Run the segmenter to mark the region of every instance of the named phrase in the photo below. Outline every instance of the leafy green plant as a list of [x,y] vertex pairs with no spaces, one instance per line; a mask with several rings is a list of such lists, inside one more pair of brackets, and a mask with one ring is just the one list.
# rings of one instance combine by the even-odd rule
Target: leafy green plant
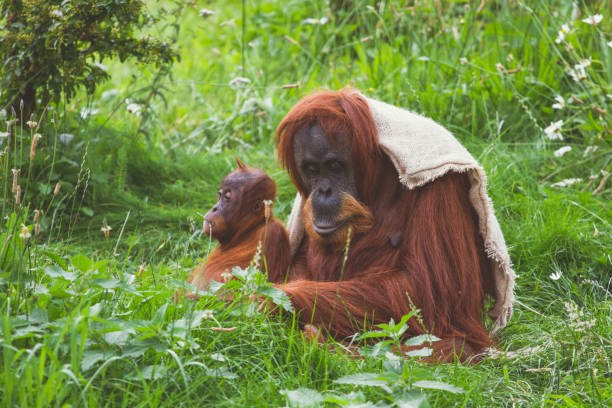
[[103,59],[117,56],[121,61],[134,56],[139,62],[160,65],[170,64],[177,55],[168,42],[143,34],[142,30],[155,22],[154,17],[145,9],[145,3],[139,0],[111,1],[102,0],[89,1],[11,0],[3,2],[0,8],[0,55],[3,61],[0,70],[2,81],[2,93],[0,97],[0,107],[12,105],[15,112],[27,120],[39,102],[44,107],[51,101],[58,103],[63,95],[67,101],[73,98],[79,88],[83,87],[91,94],[98,84],[109,77],[107,69],[102,63]]

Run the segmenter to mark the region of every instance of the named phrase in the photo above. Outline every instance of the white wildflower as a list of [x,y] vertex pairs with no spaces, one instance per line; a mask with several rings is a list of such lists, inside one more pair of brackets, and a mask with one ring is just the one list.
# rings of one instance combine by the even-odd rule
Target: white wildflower
[[568,34],[570,29],[568,24],[563,24],[561,28],[555,41],[558,44],[562,42],[565,38],[567,34]]
[[555,151],[554,154],[555,157],[561,157],[567,153],[568,152],[572,150],[573,149],[569,146],[564,146]]
[[318,24],[319,25],[323,25],[327,23],[328,22],[328,18],[327,17],[323,17],[319,19],[315,18],[308,18],[302,21],[303,24],[309,24],[314,25]]
[[202,8],[199,12],[200,17],[206,18],[211,16],[215,14],[213,11],[205,8]]
[[35,121],[29,120],[31,121],[27,121],[26,123],[30,129],[35,128],[37,126],[37,122]]
[[550,279],[555,281],[559,280],[563,273],[561,271],[557,271],[555,272],[550,274],[549,277]]
[[595,152],[598,148],[598,146],[597,146],[591,145],[593,146],[587,146],[584,152],[584,156],[588,155],[590,153]]
[[468,63],[468,59],[464,57],[461,57],[459,61],[460,61],[461,65],[464,65]]
[[551,187],[564,187],[572,185],[581,181],[583,180],[580,178],[569,178],[558,182],[551,184]]
[[563,140],[563,137],[560,131],[563,125],[563,120],[558,120],[560,121],[553,122],[546,128],[544,130],[545,136],[551,140]]
[[142,105],[130,102],[129,99],[126,99],[127,109],[128,113],[137,115],[138,117],[140,114],[141,109],[142,111]]
[[202,316],[205,320],[208,320],[214,317],[213,311],[208,309],[207,309],[203,311]]
[[582,60],[575,64],[574,67],[576,70],[581,69],[583,69],[590,66],[592,64],[591,57],[587,58],[589,59]]
[[592,25],[596,26],[597,25],[602,21],[603,17],[601,14],[594,14],[596,15],[592,15],[582,20],[582,22]]
[[236,77],[229,82],[229,85],[234,89],[242,88],[243,87],[247,85],[251,82],[250,79],[243,77]]
[[563,97],[559,95],[555,96],[555,98],[557,102],[552,105],[552,108],[555,109],[561,110],[562,109],[565,107],[565,101]]

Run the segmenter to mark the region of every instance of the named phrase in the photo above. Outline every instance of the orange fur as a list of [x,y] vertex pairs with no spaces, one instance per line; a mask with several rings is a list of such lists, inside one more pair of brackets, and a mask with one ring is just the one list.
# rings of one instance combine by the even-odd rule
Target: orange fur
[[[260,170],[249,167],[237,159],[238,168],[229,174],[222,183],[222,187],[226,185],[226,181],[232,176],[238,176],[238,187],[235,177],[232,186],[244,194],[237,203],[235,213],[218,215],[223,211],[215,212],[214,218],[215,226],[209,226],[212,235],[220,241],[218,246],[202,264],[193,271],[190,282],[200,289],[205,289],[211,280],[224,282],[224,272],[230,272],[233,267],[245,268],[251,263],[259,245],[263,246],[263,256],[267,261],[260,264],[262,271],[268,273],[268,279],[274,282],[284,282],[290,261],[288,234],[281,222],[269,213],[267,221],[264,200],[274,200],[276,193],[276,187],[274,181]],[[214,230],[216,225],[220,231]],[[271,258],[275,262],[268,262]]]
[[298,130],[315,122],[321,126],[333,143],[350,144],[359,200],[373,215],[373,225],[351,239],[346,264],[336,242],[332,244],[319,240],[309,225],[308,205],[306,209],[305,227],[307,231],[291,263],[289,281],[284,285],[278,285],[292,300],[302,324],[312,324],[325,329],[338,339],[345,338],[379,323],[386,323],[392,318],[397,322],[415,306],[420,309],[421,322],[414,318],[409,319],[407,337],[429,332],[443,340],[434,344],[435,359],[446,360],[459,356],[464,359],[493,344],[483,323],[485,297],[494,293],[491,269],[478,228],[478,221],[469,199],[469,181],[465,175],[450,173],[417,189],[408,190],[399,181],[396,169],[378,144],[375,125],[365,101],[358,93],[348,90],[338,92],[326,91],[310,95],[301,100],[282,121],[277,130],[280,158],[301,194],[307,196],[304,184],[300,178],[293,154],[293,139]]

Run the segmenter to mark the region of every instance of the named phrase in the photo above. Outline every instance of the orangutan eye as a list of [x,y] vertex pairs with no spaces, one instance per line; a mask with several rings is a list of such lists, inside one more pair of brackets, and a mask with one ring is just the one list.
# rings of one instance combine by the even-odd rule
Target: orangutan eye
[[311,163],[306,163],[305,165],[304,163],[303,169],[306,174],[312,175],[316,174],[318,170],[316,166],[317,165],[315,165]]
[[224,195],[223,196],[226,201],[229,201],[231,198],[231,191],[226,191]]
[[343,166],[341,162],[337,160],[333,160],[328,163],[328,165],[329,169],[333,171],[337,171],[341,170]]

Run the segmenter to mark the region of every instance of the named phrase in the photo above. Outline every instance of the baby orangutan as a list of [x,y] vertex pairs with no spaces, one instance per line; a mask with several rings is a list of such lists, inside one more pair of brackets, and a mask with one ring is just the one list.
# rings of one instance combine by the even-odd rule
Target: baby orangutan
[[[206,289],[211,280],[222,282],[225,280],[223,274],[237,266],[243,268],[247,267],[253,259],[260,242],[264,245],[263,254],[267,261],[269,281],[277,283],[284,282],[291,257],[287,232],[282,224],[271,214],[271,202],[275,199],[276,191],[275,182],[261,170],[249,167],[236,158],[238,167],[224,178],[218,194],[218,201],[204,217],[204,233],[217,240],[220,244],[210,255],[192,274],[190,282],[199,289]],[[264,201],[270,201],[266,206]],[[261,267],[265,273],[263,263]]]

